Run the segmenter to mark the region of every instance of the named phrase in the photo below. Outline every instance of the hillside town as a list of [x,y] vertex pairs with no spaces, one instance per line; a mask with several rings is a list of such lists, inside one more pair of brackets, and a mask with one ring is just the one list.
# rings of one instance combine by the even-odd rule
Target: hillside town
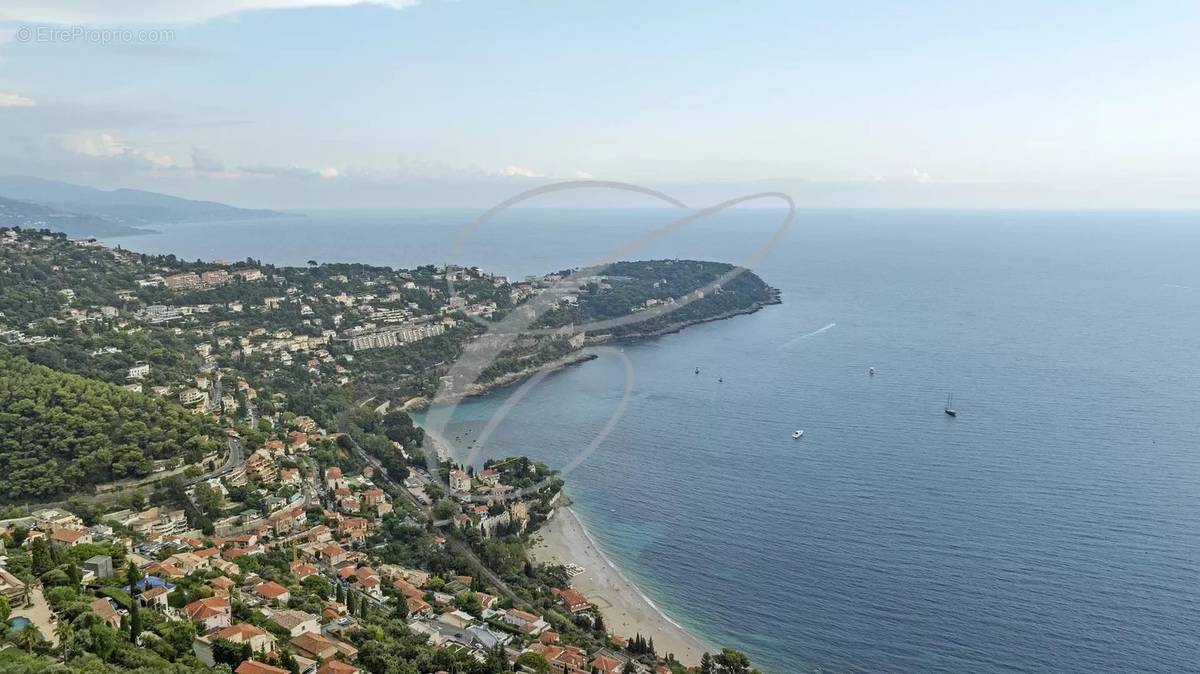
[[[69,660],[73,654],[128,666],[153,652],[160,665],[216,667],[246,673],[525,672],[573,674],[686,671],[672,653],[657,653],[652,638],[610,632],[595,605],[571,586],[571,565],[534,563],[526,550],[565,499],[552,469],[519,456],[467,467],[428,441],[405,411],[460,383],[451,379],[449,362],[491,339],[486,326],[545,292],[552,298],[535,334],[506,338],[482,378],[505,383],[525,373],[574,361],[591,336],[572,328],[597,316],[628,314],[669,302],[730,268],[726,265],[671,260],[612,267],[620,274],[590,274],[569,280],[565,271],[515,282],[471,267],[427,267],[405,270],[345,264],[275,267],[252,260],[189,262],[113,249],[43,231],[0,229],[0,355],[9,401],[27,398],[26,421],[0,429],[0,544],[0,578],[8,614],[20,623],[6,637],[29,652]],[[703,319],[733,308],[750,312],[774,292],[750,274],[750,288],[710,295]],[[52,453],[33,437],[63,432],[62,451]],[[123,633],[137,652],[102,646]]]
[[[27,615],[43,635],[56,635],[82,601],[98,621],[119,632],[141,628],[132,638],[143,647],[191,634],[188,653],[205,666],[227,665],[237,674],[286,672],[351,674],[362,671],[387,671],[360,662],[364,630],[386,616],[454,662],[467,658],[481,664],[503,660],[508,671],[616,674],[620,672],[671,672],[673,663],[631,650],[630,635],[604,634],[594,605],[567,584],[550,588],[545,612],[489,583],[487,576],[393,562],[392,545],[428,545],[418,556],[434,557],[448,545],[447,535],[463,539],[520,537],[536,521],[545,521],[562,495],[559,482],[523,498],[506,498],[520,478],[546,468],[518,457],[472,474],[455,467],[448,471],[453,493],[439,503],[438,513],[451,515],[446,534],[424,521],[411,495],[400,494],[401,508],[372,465],[351,474],[335,465],[320,470],[302,443],[290,442],[273,451],[258,450],[239,471],[188,487],[186,508],[155,506],[80,515],[63,508],[45,508],[0,522],[0,540],[5,541],[0,587],[12,615]],[[188,510],[215,508],[222,514],[210,534],[189,526]],[[437,491],[431,476],[415,473],[405,482],[415,491],[421,483]],[[233,499],[249,486],[260,509]],[[592,633],[583,646],[570,641],[580,628]],[[23,570],[37,578],[33,583],[15,576]],[[548,570],[566,578],[565,569]]]

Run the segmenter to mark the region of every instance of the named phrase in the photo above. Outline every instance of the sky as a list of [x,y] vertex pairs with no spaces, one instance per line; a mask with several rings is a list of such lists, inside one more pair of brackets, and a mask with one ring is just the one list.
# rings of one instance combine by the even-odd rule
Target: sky
[[1200,4],[1193,2],[831,2],[400,0],[354,3],[343,0],[4,0],[0,5],[0,174],[31,175],[107,188],[134,187],[255,207],[294,208],[485,206],[529,187],[561,180],[620,180],[661,189],[697,205],[764,189],[787,191],[803,206],[857,208],[1200,208]]

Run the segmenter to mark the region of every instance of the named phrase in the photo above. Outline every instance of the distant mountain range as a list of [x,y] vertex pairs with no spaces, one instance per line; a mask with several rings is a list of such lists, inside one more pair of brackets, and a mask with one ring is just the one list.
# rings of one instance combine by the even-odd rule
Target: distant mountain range
[[25,176],[0,177],[0,226],[43,227],[63,232],[73,237],[107,237],[148,233],[147,227],[184,223],[287,217],[284,213],[267,210],[239,208],[216,202],[190,200],[158,193],[131,189],[103,190],[61,182]]

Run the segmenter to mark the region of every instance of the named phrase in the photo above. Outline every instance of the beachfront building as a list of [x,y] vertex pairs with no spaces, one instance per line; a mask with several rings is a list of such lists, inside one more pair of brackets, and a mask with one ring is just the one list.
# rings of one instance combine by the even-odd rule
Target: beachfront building
[[525,634],[531,636],[538,636],[549,629],[550,625],[540,616],[516,609],[510,609],[505,612],[503,619],[505,623],[512,625]]
[[589,610],[591,606],[586,597],[576,590],[572,588],[563,589],[553,588],[551,593],[561,605],[573,614],[577,614]]
[[471,478],[466,472],[457,469],[449,471],[449,485],[452,491],[464,493],[470,492],[471,488]]

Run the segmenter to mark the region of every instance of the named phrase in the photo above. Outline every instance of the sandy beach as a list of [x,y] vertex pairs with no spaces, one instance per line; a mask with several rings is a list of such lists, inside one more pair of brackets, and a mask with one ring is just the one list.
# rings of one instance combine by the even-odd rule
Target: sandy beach
[[574,512],[565,507],[558,509],[549,522],[538,531],[539,541],[531,548],[536,561],[550,563],[575,563],[585,568],[585,572],[572,578],[572,584],[600,609],[609,632],[628,638],[638,633],[654,639],[656,650],[661,654],[672,653],[684,665],[697,665],[703,652],[715,650],[670,620],[639,591],[637,587],[620,572],[594,544]]

